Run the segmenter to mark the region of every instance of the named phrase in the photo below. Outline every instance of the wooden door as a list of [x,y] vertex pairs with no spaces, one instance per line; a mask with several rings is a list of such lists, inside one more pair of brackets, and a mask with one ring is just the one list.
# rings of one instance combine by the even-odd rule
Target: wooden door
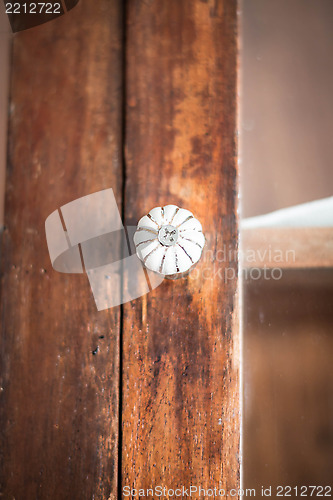
[[[240,483],[239,342],[237,270],[237,146],[236,142],[237,36],[236,2],[232,0],[157,1],[83,0],[71,11],[58,19],[14,35],[12,51],[5,223],[2,242],[1,425],[1,493],[5,499],[122,499],[125,487],[147,489],[160,485],[172,489],[193,486],[237,491]],[[109,187],[113,188],[125,225],[133,225],[153,207],[172,203],[191,210],[202,223],[206,239],[205,252],[194,273],[184,280],[168,281],[139,299],[102,311],[97,311],[86,275],[59,274],[52,269],[45,240],[44,223],[50,212],[77,198]]]

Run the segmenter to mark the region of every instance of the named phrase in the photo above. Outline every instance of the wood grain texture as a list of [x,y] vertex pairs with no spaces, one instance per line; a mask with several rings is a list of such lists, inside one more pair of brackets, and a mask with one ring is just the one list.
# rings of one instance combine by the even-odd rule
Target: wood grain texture
[[119,349],[120,308],[97,312],[86,275],[68,275],[55,272],[51,267],[45,237],[44,224],[47,216],[62,205],[84,195],[112,186],[120,208],[122,179],[121,146],[122,25],[120,1],[95,0],[81,3],[68,14],[42,26],[17,34],[14,39],[10,113],[9,153],[6,194],[6,217],[2,248],[1,417],[1,494],[5,499],[98,499],[117,498]]
[[[122,486],[149,488],[159,485],[174,488],[185,486],[236,488],[239,483],[239,337],[236,318],[237,262],[217,262],[215,253],[226,244],[234,251],[237,244],[236,200],[237,196],[236,149],[236,2],[226,0],[149,2],[129,0],[127,16],[127,67],[126,188],[125,203],[126,225],[133,225],[153,207],[172,203],[192,211],[202,223],[207,242],[205,253],[194,274],[186,279],[165,282],[148,295],[124,306],[123,341]],[[224,279],[225,270],[235,272],[234,279]]]

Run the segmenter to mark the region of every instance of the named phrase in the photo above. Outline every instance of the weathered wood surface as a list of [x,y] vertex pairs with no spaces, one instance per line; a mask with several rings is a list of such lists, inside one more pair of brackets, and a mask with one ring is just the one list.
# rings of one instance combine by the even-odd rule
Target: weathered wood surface
[[[124,306],[123,341],[122,487],[148,488],[160,485],[175,489],[184,486],[237,488],[239,481],[239,335],[237,327],[237,261],[216,261],[216,252],[225,245],[234,252],[237,244],[236,202],[237,198],[236,147],[236,2],[230,0],[149,2],[129,0],[127,16],[126,185],[125,203],[126,225],[133,225],[153,207],[172,203],[192,211],[202,223],[207,242],[205,255],[191,278],[175,281],[166,281],[148,295]],[[235,272],[234,278],[224,279],[225,271],[230,275]]]
[[65,16],[34,29],[19,33],[14,38],[10,110],[10,126],[6,197],[6,215],[2,246],[1,416],[1,494],[4,499],[97,499],[117,498],[119,355],[120,308],[97,312],[86,275],[66,275],[52,271],[45,238],[44,224],[47,216],[62,205],[84,195],[113,186],[120,208],[122,179],[121,150],[122,21],[120,1],[95,0],[82,2]]
[[[236,200],[237,196],[236,149],[236,3],[231,0],[168,2],[128,1],[126,24],[126,155],[125,224],[135,225],[139,217],[155,206],[173,203],[193,211],[203,225],[207,241],[205,256],[189,279],[164,283],[150,294],[124,306],[122,325],[119,307],[97,313],[86,276],[58,274],[51,269],[43,225],[47,216],[65,203],[104,188],[113,187],[120,209],[122,201],[122,84],[123,64],[122,1],[81,2],[69,13],[55,21],[16,35],[14,41],[5,228],[2,245],[1,434],[1,491],[4,498],[28,499],[120,499],[121,487],[188,486],[235,488],[239,485],[239,339],[237,311],[237,261],[216,260],[217,251],[226,245],[234,255],[237,244]],[[119,368],[122,368],[122,396],[119,402]],[[123,430],[118,442],[118,424]]]

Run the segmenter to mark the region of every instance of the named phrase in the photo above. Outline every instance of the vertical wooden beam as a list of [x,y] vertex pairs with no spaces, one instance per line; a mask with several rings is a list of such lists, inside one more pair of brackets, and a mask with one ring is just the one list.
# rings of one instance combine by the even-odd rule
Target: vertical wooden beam
[[127,18],[127,66],[126,189],[125,204],[126,224],[133,225],[152,208],[172,203],[192,211],[202,223],[207,242],[204,257],[191,277],[176,281],[166,281],[148,295],[124,306],[123,346],[122,487],[149,488],[160,485],[175,489],[182,486],[221,487],[227,491],[239,486],[239,336],[237,316],[237,235],[236,102],[236,2],[228,0],[148,2],[141,0],[129,0]]
[[121,208],[122,170],[121,158],[122,60],[122,34],[121,1],[95,0],[91,2],[83,1],[69,13],[42,26],[16,34],[14,41],[11,89],[9,151],[6,194],[6,215],[2,249],[1,412],[1,492],[4,498],[101,499],[117,499],[119,351],[120,308],[97,312],[86,275],[68,275],[55,272],[51,267],[45,238],[44,223],[48,215],[62,205],[84,195],[112,186]]

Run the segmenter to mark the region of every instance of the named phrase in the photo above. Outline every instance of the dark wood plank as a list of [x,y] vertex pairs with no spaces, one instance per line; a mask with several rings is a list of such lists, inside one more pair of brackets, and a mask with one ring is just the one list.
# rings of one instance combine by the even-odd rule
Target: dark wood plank
[[92,2],[83,1],[65,16],[39,27],[17,34],[14,39],[11,93],[9,152],[6,195],[6,217],[2,248],[1,419],[1,494],[6,499],[117,499],[118,414],[119,406],[119,308],[97,312],[86,275],[57,274],[51,267],[45,238],[44,223],[49,214],[64,204],[84,195],[109,187],[113,187],[120,208],[122,179],[121,148],[122,21],[120,1],[96,0]]
[[[149,2],[129,0],[127,18],[127,74],[126,191],[125,202],[126,224],[134,224],[153,207],[172,203],[192,211],[201,222],[207,241],[205,255],[193,275],[186,279],[165,282],[149,294],[124,306],[123,346],[122,487],[148,488],[161,485],[173,488],[194,485],[204,487],[238,488],[239,480],[239,337],[237,315],[237,262],[228,258],[224,263],[216,260],[217,251],[225,245],[234,253],[237,246],[236,201],[237,197],[236,144],[236,3],[230,0]],[[224,279],[224,272],[235,273],[234,279]]]

